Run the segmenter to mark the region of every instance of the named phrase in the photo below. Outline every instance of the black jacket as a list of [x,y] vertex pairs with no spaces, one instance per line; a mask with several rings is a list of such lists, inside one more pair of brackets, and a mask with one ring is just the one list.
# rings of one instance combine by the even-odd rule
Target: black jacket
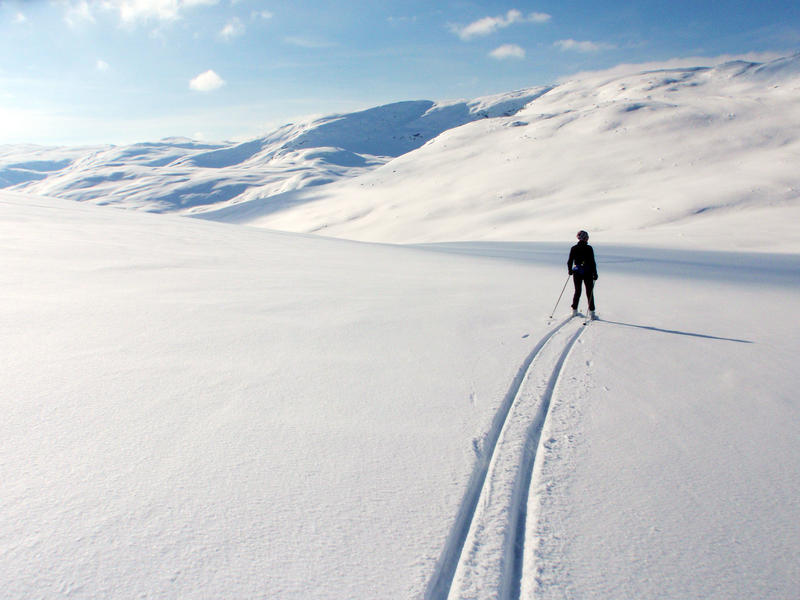
[[568,269],[571,274],[575,273],[572,269],[574,264],[582,269],[578,273],[581,277],[597,279],[597,268],[592,247],[586,242],[580,241],[571,248],[568,260]]

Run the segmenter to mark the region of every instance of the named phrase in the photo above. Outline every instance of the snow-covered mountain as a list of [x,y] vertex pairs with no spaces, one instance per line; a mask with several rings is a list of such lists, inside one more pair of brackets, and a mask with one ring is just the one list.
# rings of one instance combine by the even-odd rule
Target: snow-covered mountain
[[357,176],[421,146],[444,131],[477,120],[513,115],[546,89],[531,89],[465,102],[437,103],[426,101],[400,102],[351,114],[330,116],[285,126],[261,138],[241,143],[205,144],[183,139],[168,139],[155,143],[84,148],[58,148],[27,146],[0,146],[0,188],[156,212],[191,212],[201,207],[215,206],[229,201],[240,202],[255,198],[269,198],[271,206],[279,206],[281,194],[311,186],[319,186],[344,178]]
[[580,226],[613,241],[738,248],[771,249],[793,239],[792,249],[800,252],[800,239],[793,227],[800,217],[800,54],[765,64],[738,61],[703,68],[620,68],[611,72],[585,74],[554,87],[511,117],[480,121],[448,130],[425,145],[361,176],[320,188],[299,190],[277,212],[266,197],[206,214],[210,218],[354,239],[406,242],[482,239],[561,240]]
[[266,136],[244,143],[211,145],[181,139],[129,146],[80,149],[0,147],[0,184],[12,190],[159,212],[175,212],[244,224],[357,239],[402,242],[478,239],[561,239],[580,226],[616,242],[656,242],[664,246],[710,244],[720,248],[775,249],[775,238],[798,240],[792,228],[800,214],[800,58],[799,54],[764,63],[737,61],[690,67],[626,65],[607,72],[581,74],[552,88],[530,89],[464,103],[402,102],[347,115],[337,115],[286,126]]

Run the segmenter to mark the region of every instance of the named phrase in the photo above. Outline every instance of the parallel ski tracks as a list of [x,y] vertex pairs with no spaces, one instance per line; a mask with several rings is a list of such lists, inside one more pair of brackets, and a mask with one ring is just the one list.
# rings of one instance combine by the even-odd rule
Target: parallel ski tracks
[[542,337],[523,362],[512,382],[486,436],[483,450],[476,463],[453,526],[425,595],[426,600],[441,600],[463,598],[489,598],[508,600],[519,598],[522,573],[527,504],[539,439],[549,410],[550,403],[564,364],[574,344],[586,329],[579,319],[567,318]]

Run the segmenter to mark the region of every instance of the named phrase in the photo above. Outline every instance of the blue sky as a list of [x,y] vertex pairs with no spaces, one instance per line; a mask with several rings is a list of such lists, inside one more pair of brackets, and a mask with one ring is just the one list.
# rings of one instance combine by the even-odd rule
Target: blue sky
[[172,135],[212,140],[248,138],[307,115],[352,111],[399,100],[468,98],[549,83],[578,71],[607,68],[622,63],[757,53],[789,55],[800,50],[800,4],[799,0],[591,1],[484,2],[376,1],[145,0],[0,0],[0,143],[78,144],[153,141]]

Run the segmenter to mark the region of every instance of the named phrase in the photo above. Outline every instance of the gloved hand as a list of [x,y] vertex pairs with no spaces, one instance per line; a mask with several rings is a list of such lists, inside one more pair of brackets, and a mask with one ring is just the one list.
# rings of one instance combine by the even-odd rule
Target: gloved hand
[[598,278],[598,275],[596,274],[593,275],[593,279],[595,282]]

